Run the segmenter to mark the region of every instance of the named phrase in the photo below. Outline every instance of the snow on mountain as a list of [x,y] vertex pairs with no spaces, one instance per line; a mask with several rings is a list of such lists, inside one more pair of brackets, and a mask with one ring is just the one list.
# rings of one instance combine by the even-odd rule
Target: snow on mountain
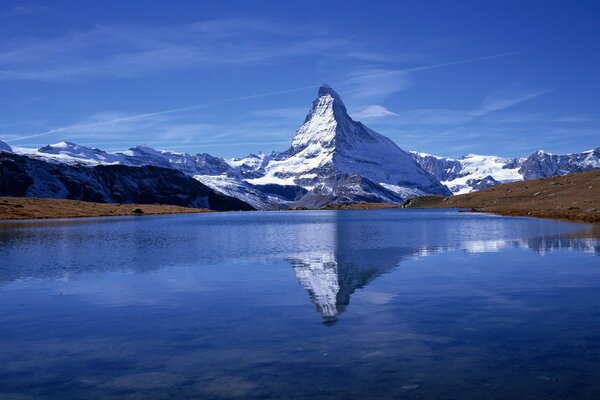
[[239,177],[237,172],[223,159],[206,154],[190,154],[154,149],[144,145],[134,147],[122,152],[110,153],[98,149],[81,146],[71,142],[60,142],[37,149],[21,148],[16,148],[15,153],[48,162],[71,165],[83,165],[88,166],[117,164],[140,167],[145,166],[154,166],[175,169],[191,176],[220,193],[241,199],[245,199],[257,209],[276,209],[280,207],[276,197],[265,195]]
[[9,152],[7,153],[12,153],[12,150],[10,146],[4,142],[0,141],[0,151]]
[[457,159],[441,157],[425,153],[411,152],[412,156],[419,164],[423,168],[451,190],[453,194],[462,194],[486,188],[497,184],[515,181],[565,175],[570,173],[586,171],[600,168],[600,147],[585,152],[560,155],[552,154],[540,150],[525,158],[505,158],[494,156],[486,156],[470,154]]
[[237,198],[251,205],[256,209],[271,210],[282,208],[280,199],[274,196],[269,196],[238,177],[224,175],[194,175],[193,178],[214,190],[225,195]]
[[570,173],[587,171],[600,168],[600,147],[595,149],[590,150],[579,153],[573,153],[562,155],[553,154],[540,150],[530,155],[523,163],[520,171],[523,175],[524,179],[533,179],[554,176],[566,175]]
[[[319,203],[318,198],[328,197],[330,202],[374,201],[379,202],[400,202],[407,193],[416,194],[449,194],[446,188],[420,167],[412,158],[389,139],[369,129],[362,124],[351,119],[339,95],[327,85],[322,85],[319,90],[318,94],[303,124],[293,137],[291,147],[285,152],[272,154],[268,159],[261,162],[259,168],[253,170],[255,178],[250,178],[247,182],[257,185],[273,184],[284,185],[297,185],[310,191],[307,195]],[[310,207],[317,204],[300,201],[305,206]]]
[[188,175],[192,176],[198,181],[208,186],[217,192],[240,199],[258,209],[280,209],[279,201],[264,194],[243,180],[235,170],[224,159],[202,153],[194,155],[162,150],[156,150],[146,146],[137,146],[119,154],[125,156],[125,162],[129,165],[153,165],[176,169]]
[[240,174],[243,178],[248,179],[257,178],[263,176],[264,172],[264,168],[268,163],[272,157],[261,152],[258,155],[254,154],[241,158],[225,158],[224,160],[229,166]]
[[114,203],[151,203],[170,204],[191,207],[204,207],[216,210],[254,210],[252,206],[238,199],[221,194],[176,169],[151,166],[134,167],[118,164],[106,165],[72,165],[59,162],[49,162],[31,157],[0,151],[0,196],[55,198]]
[[455,194],[462,194],[492,186],[501,183],[523,180],[523,177],[519,171],[520,165],[524,159],[512,159],[493,156],[487,156],[471,154],[464,156],[459,159],[453,159],[436,156],[425,153],[411,152],[412,156],[424,169],[430,173]]
[[24,155],[45,161],[59,163],[74,165],[80,164],[87,165],[101,165],[120,164],[124,163],[124,158],[117,154],[109,153],[99,149],[82,146],[66,141],[54,144],[50,144],[38,149],[32,149],[20,147],[16,147],[12,150],[17,154]]

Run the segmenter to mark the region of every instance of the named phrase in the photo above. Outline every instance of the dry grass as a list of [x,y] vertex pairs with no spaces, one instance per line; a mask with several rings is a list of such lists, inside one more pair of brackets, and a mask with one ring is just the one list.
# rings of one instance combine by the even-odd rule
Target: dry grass
[[[210,212],[206,209],[191,208],[169,205],[147,204],[118,204],[85,202],[81,201],[56,199],[23,198],[7,197],[0,197],[0,220],[38,219],[57,218],[70,218],[112,216],[151,215],[186,213],[195,213]],[[141,210],[141,214],[139,211],[134,212],[134,210]]]
[[591,171],[556,177],[505,184],[496,186],[477,192],[449,197],[435,196],[425,196],[410,200],[406,206],[413,208],[468,208],[472,211],[489,212],[505,215],[528,216],[565,219],[574,221],[600,223],[600,171]]

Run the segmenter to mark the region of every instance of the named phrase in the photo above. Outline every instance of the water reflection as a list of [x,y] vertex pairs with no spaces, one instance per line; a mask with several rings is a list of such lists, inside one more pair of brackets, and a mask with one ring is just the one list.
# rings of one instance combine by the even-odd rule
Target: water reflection
[[587,226],[541,220],[461,214],[451,211],[390,210],[357,212],[232,213],[187,216],[109,219],[0,225],[0,398],[75,398],[228,398],[275,399],[290,398],[352,399],[529,398],[536,399],[599,398],[600,345],[598,305],[600,301],[599,236]]
[[[336,321],[350,303],[350,297],[358,289],[365,287],[369,282],[399,266],[402,258],[423,257],[439,252],[460,250],[472,254],[497,252],[507,249],[529,249],[541,255],[560,250],[573,250],[588,253],[600,254],[599,226],[581,226],[573,231],[561,231],[552,235],[535,237],[518,237],[499,239],[466,240],[456,242],[451,245],[427,245],[427,236],[411,233],[410,240],[416,247],[382,247],[388,240],[381,240],[377,242],[368,242],[361,240],[365,232],[343,218],[339,218],[327,235],[320,238],[320,242],[328,242],[330,251],[324,252],[311,252],[296,255],[288,259],[292,266],[296,277],[308,293],[324,323],[330,324]],[[378,229],[369,231],[369,236],[384,239],[389,231],[384,225],[376,225]],[[506,237],[506,228],[500,224],[490,228],[496,234]],[[516,235],[523,234],[523,230],[514,230]],[[455,235],[460,238],[462,232],[456,230]],[[376,248],[360,248],[364,246],[375,245]],[[395,237],[393,241],[401,241],[401,238]]]
[[292,265],[297,278],[308,292],[318,311],[326,323],[334,322],[349,304],[351,295],[358,289],[365,287],[372,280],[398,266],[402,257],[413,255],[415,250],[407,249],[387,248],[389,249],[369,249],[352,251],[350,250],[330,253],[308,254],[288,259]]
[[541,255],[558,250],[572,250],[600,255],[600,227],[526,218],[504,218],[480,214],[461,214],[451,211],[388,210],[369,212],[316,212],[228,214],[137,218],[107,218],[29,222],[0,223],[0,284],[25,279],[59,278],[67,280],[82,274],[127,271],[142,273],[180,265],[193,265],[199,267],[233,259],[262,261],[285,260],[290,263],[297,279],[309,294],[324,322],[334,322],[348,305],[352,294],[373,280],[398,266],[403,259],[456,250],[472,253],[491,253],[513,248],[529,249]]

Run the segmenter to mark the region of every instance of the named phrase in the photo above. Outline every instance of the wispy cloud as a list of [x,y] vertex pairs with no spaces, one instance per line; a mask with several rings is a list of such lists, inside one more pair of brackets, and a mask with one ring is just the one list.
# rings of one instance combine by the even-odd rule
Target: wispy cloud
[[549,92],[549,90],[529,90],[525,91],[508,93],[505,91],[497,92],[482,101],[476,108],[464,110],[450,109],[416,109],[395,113],[396,117],[393,123],[403,125],[445,125],[447,126],[466,123],[476,119],[481,118],[493,113],[503,111],[526,101],[534,99],[544,94]]
[[364,102],[384,99],[390,95],[407,89],[410,85],[411,81],[410,71],[396,70],[380,68],[364,68],[351,74],[350,77],[341,82],[341,86],[346,89],[345,91],[351,101],[358,102]]
[[473,116],[477,117],[486,115],[494,112],[503,110],[518,104],[535,98],[550,91],[551,90],[534,90],[530,91],[517,93],[495,93],[483,101],[479,109],[472,111]]
[[353,45],[350,41],[343,38],[323,34],[320,30],[308,25],[301,27],[302,35],[295,35],[299,30],[268,21],[244,18],[204,21],[186,25],[155,27],[124,25],[98,26],[88,30],[69,32],[61,36],[50,38],[35,37],[6,40],[0,45],[0,80],[27,80],[60,81],[102,76],[128,77],[154,73],[159,71],[230,65],[255,65],[278,62],[294,58],[331,53],[346,54]]
[[177,114],[217,105],[238,101],[248,100],[279,95],[312,89],[316,89],[319,85],[311,85],[298,88],[284,90],[243,96],[232,97],[209,103],[200,104],[184,107],[145,113],[120,115],[122,114],[100,114],[103,115],[111,115],[114,117],[97,120],[90,120],[52,129],[42,132],[26,135],[16,135],[4,134],[4,142],[12,142],[41,137],[56,134],[64,134],[74,132],[97,132],[100,130],[106,131],[112,127],[119,126],[123,127],[132,122],[138,122],[137,127],[141,123],[163,116],[173,114]]
[[[3,134],[2,140],[9,142],[15,142],[53,135],[66,135],[70,134],[85,135],[85,133],[101,135],[105,137],[121,132],[134,133],[138,127],[145,128],[147,123],[151,123],[157,118],[169,115],[182,113],[207,107],[239,101],[275,96],[283,94],[316,89],[317,85],[309,85],[301,87],[271,92],[232,97],[213,102],[151,112],[125,115],[112,113],[110,118],[98,118],[81,122],[36,133],[24,135]],[[359,118],[380,118],[386,116],[398,116],[400,121],[414,123],[420,120],[426,123],[445,123],[452,122],[459,123],[518,103],[533,98],[542,93],[532,93],[519,94],[516,98],[505,98],[495,97],[488,100],[478,109],[470,111],[440,110],[412,110],[398,115],[380,105],[374,105],[368,106],[360,111],[355,116]],[[397,91],[403,84],[403,78],[408,72],[442,67],[446,65],[454,65],[484,60],[505,55],[498,55],[468,59],[459,61],[415,67],[392,72],[372,71],[366,75],[352,77],[340,83],[344,85],[352,85],[360,91],[362,98],[367,98],[381,96],[393,91]],[[255,111],[255,116],[271,117],[280,117],[284,114],[290,115],[290,109],[280,109],[276,110]],[[378,83],[368,87],[368,79],[383,79]],[[274,111],[280,115],[275,116]],[[299,111],[295,109],[294,114]]]
[[371,105],[366,107],[365,107],[356,113],[353,114],[355,118],[362,119],[380,118],[385,117],[394,116],[399,115],[380,105]]
[[341,86],[349,96],[350,100],[357,103],[373,101],[374,100],[383,100],[391,95],[409,88],[414,80],[416,74],[441,68],[487,61],[512,56],[519,54],[518,52],[509,52],[469,58],[439,63],[432,63],[403,68],[375,67],[361,67],[352,71],[343,81],[333,83],[337,86]]

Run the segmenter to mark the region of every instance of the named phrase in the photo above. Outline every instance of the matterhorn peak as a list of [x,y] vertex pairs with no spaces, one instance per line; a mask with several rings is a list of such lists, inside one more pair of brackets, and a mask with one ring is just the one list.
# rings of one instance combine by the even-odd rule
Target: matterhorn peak
[[337,99],[341,101],[340,97],[339,96],[332,87],[327,84],[323,83],[319,88],[318,93],[318,97],[327,96],[329,96]]
[[313,102],[312,108],[306,117],[305,122],[309,120],[312,116],[322,114],[328,114],[335,118],[350,118],[340,95],[328,85],[324,83],[319,87],[319,91],[316,98]]
[[348,115],[346,108],[340,97],[329,85],[324,84],[319,87],[317,98],[313,101],[312,106],[303,123],[296,133],[293,139],[292,147],[296,149],[304,148],[312,143],[318,142],[325,145],[334,145],[337,127],[347,121],[352,121]]

